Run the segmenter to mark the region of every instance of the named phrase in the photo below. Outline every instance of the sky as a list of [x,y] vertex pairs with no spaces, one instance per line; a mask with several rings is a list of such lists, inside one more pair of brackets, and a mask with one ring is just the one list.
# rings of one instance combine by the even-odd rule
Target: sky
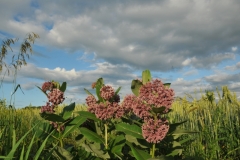
[[6,76],[2,71],[1,78],[0,99],[6,99],[7,104],[14,104],[16,108],[21,108],[29,105],[42,106],[46,104],[47,98],[36,86],[41,86],[44,82],[53,80],[67,83],[67,89],[65,93],[65,104],[74,102],[79,103],[85,103],[86,94],[84,88],[88,89],[93,93],[90,85],[102,76],[106,85],[111,85],[116,89],[121,86],[120,96],[122,100],[126,94],[131,94],[130,86],[133,79],[141,78],[142,71],[148,69],[152,72],[152,77],[160,79],[165,83],[170,83],[176,95],[182,97],[188,94],[197,97],[206,90],[216,90],[225,85],[240,98],[240,54],[240,0],[151,0],[120,0],[116,1],[100,0],[87,1],[83,0],[54,0],[50,1],[46,0],[0,0],[0,42],[9,38],[19,38],[19,43],[12,46],[13,52],[9,51],[5,62],[10,62],[12,56],[19,53],[19,45],[28,33],[34,32],[40,36],[32,46],[34,52],[27,60],[27,65],[18,70],[16,84],[20,84],[22,92],[19,88],[11,99],[14,88],[13,83],[14,78],[12,74]]

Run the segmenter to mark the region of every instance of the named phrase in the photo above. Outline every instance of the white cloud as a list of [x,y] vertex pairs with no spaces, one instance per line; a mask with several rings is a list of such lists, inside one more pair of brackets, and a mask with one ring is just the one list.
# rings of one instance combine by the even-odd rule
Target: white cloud
[[238,50],[238,47],[233,47],[230,49],[234,52]]
[[[240,37],[239,39],[240,27],[240,17],[238,17],[240,5],[238,1],[231,0],[226,3],[224,0],[212,1],[191,1],[185,0],[180,2],[176,1],[154,1],[147,3],[143,1],[132,1],[131,3],[126,1],[116,2],[101,1],[101,3],[91,2],[79,2],[67,3],[63,1],[54,2],[38,1],[33,3],[40,7],[35,8],[30,6],[30,1],[24,1],[26,7],[21,7],[15,10],[18,5],[11,6],[11,12],[6,10],[7,19],[2,16],[3,22],[0,24],[5,31],[16,35],[25,34],[31,30],[41,35],[41,39],[39,43],[53,46],[73,52],[79,50],[83,50],[87,53],[96,53],[96,58],[103,59],[111,63],[126,63],[134,67],[143,69],[148,68],[152,70],[170,71],[172,66],[168,64],[173,63],[175,68],[181,68],[187,65],[193,66],[197,68],[210,68],[211,65],[216,65],[227,59],[232,59],[234,54],[225,54],[230,47],[234,53],[239,45]],[[4,1],[4,7],[10,7],[10,2]],[[13,19],[17,15],[20,21]],[[50,25],[50,30],[47,29]]]

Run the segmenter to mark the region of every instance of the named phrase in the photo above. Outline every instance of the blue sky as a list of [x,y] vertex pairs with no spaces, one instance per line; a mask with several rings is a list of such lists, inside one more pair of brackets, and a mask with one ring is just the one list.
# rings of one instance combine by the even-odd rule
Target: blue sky
[[[53,80],[68,83],[65,103],[75,102],[84,104],[86,96],[84,88],[91,89],[91,83],[101,77],[105,78],[105,83],[112,85],[116,89],[122,85],[121,98],[131,93],[130,86],[132,79],[140,78],[142,70],[148,69],[152,71],[153,78],[159,78],[164,82],[170,82],[177,96],[184,96],[185,92],[189,94],[200,93],[200,90],[211,90],[226,85],[240,97],[240,84],[239,80],[240,58],[239,54],[240,40],[240,0],[191,0],[184,0],[180,1],[168,0],[143,1],[139,0],[125,1],[108,1],[104,0],[90,1],[74,0],[70,2],[62,0],[57,1],[37,0],[1,0],[0,5],[0,41],[10,38],[19,38],[19,42],[25,38],[26,34],[32,32],[37,33],[40,37],[33,46],[34,53],[27,61],[28,65],[23,67],[18,71],[17,84],[20,84],[24,94],[19,89],[16,93],[14,101],[17,108],[24,107],[30,104],[37,106],[45,105],[47,99],[36,86],[41,86],[43,82]],[[10,103],[10,96],[13,90],[13,75],[4,76],[1,88],[0,97]],[[19,45],[13,45],[13,52],[8,53],[6,61],[10,60],[13,55],[18,53]]]

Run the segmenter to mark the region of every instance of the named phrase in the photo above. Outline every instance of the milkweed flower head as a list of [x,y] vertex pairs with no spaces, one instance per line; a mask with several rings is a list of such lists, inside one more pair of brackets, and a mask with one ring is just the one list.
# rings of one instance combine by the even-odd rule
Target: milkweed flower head
[[125,113],[131,112],[131,111],[137,116],[140,118],[145,119],[143,118],[147,117],[151,116],[149,111],[151,110],[151,107],[143,103],[139,98],[140,97],[138,97],[134,95],[127,95],[124,99],[122,103],[122,105],[125,111]]
[[46,112],[50,113],[54,113],[55,112],[54,108],[55,108],[54,104],[53,106],[49,104],[51,103],[47,102],[46,105],[41,107],[41,113]]
[[145,138],[147,142],[152,143],[158,143],[162,141],[166,136],[169,129],[169,127],[168,120],[164,119],[156,119],[158,120],[151,119],[147,120],[149,121],[145,121],[145,122],[142,126],[142,134],[144,138]]
[[42,86],[42,88],[43,92],[50,91],[53,89],[54,85],[52,82],[44,82]]
[[88,111],[95,114],[97,118],[101,119],[102,120],[108,120],[112,118],[119,118],[123,116],[124,112],[124,111],[120,105],[119,103],[120,101],[120,96],[117,94],[115,94],[114,89],[110,86],[107,85],[107,86],[104,85],[100,90],[100,96],[105,100],[102,102],[97,101],[95,97],[92,95],[88,95],[86,99],[86,103],[88,106]]
[[164,106],[166,108],[164,112],[167,113],[170,108],[173,102],[174,98],[174,93],[173,89],[167,88],[164,85],[161,80],[159,80],[157,79],[147,83],[140,88],[139,93],[139,100],[150,106],[153,106],[157,108]]
[[111,86],[105,85],[107,86],[103,86],[100,90],[100,95],[103,99],[108,100],[114,96],[114,90]]
[[64,93],[58,89],[56,88],[54,88],[50,93],[49,91],[47,98],[48,96],[48,101],[55,105],[61,104],[64,100],[65,98],[64,97]]

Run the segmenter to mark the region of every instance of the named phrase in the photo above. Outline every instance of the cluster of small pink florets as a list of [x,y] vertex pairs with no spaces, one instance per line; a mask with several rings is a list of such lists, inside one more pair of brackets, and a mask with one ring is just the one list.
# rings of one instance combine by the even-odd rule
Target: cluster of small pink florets
[[[64,93],[58,89],[56,88],[54,88],[54,83],[52,82],[45,82],[42,86],[42,91],[46,93],[47,93],[48,101],[45,106],[42,106],[41,109],[41,113],[47,112],[48,113],[53,113],[55,112],[54,108],[59,104],[61,104],[64,100]],[[59,124],[56,122],[52,122],[51,120],[50,125],[51,123],[53,127],[60,132],[64,130],[64,125],[61,125],[59,129]],[[48,94],[47,92],[48,90]]]
[[50,113],[54,113],[55,112],[54,109],[56,105],[60,104],[64,101],[65,97],[64,99],[64,93],[58,89],[56,88],[54,88],[54,84],[51,82],[46,82],[42,85],[42,89],[45,94],[48,90],[49,92],[47,93],[48,101],[45,106],[42,106],[41,109],[41,113],[46,112]]
[[169,88],[165,88],[164,84],[159,80],[157,79],[147,83],[140,88],[139,92],[139,96],[131,95],[127,95],[124,99],[122,103],[122,108],[123,108],[128,111],[132,111],[135,115],[144,120],[144,125],[143,123],[142,129],[143,137],[150,143],[158,143],[165,137],[167,133],[169,128],[168,121],[160,118],[161,116],[162,115],[157,115],[158,119],[154,120],[152,115],[150,111],[152,110],[152,107],[159,108],[164,106],[165,108],[164,113],[168,112],[173,102],[174,96],[174,92],[173,90]]
[[103,86],[100,90],[100,96],[106,101],[104,102],[97,103],[97,101],[93,95],[89,95],[86,99],[86,103],[88,106],[88,111],[95,114],[97,118],[101,119],[102,120],[107,120],[113,118],[118,118],[122,117],[124,113],[124,109],[119,105],[120,99],[119,95],[115,95],[114,90],[111,86]]
[[143,136],[146,140],[147,141],[151,143],[158,143],[164,139],[167,134],[169,127],[168,120],[162,119],[153,120],[155,119],[148,119],[150,120],[146,121],[145,122],[142,126],[142,132]]

